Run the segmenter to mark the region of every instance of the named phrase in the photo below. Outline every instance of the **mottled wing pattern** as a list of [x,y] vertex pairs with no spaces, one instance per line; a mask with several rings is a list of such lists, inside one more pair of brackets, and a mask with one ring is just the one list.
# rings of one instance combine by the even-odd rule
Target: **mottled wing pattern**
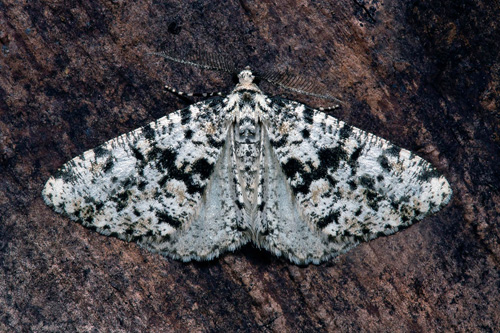
[[322,237],[316,228],[312,228],[304,219],[301,213],[301,207],[297,205],[289,182],[283,171],[268,137],[266,130],[260,162],[262,173],[260,189],[263,198],[258,207],[259,211],[254,239],[258,246],[267,250],[278,256],[284,256],[296,264],[319,263],[342,250],[342,244],[328,242],[327,237]]
[[[282,226],[276,228],[288,230],[284,232],[276,232],[263,240],[263,246],[287,256],[296,262],[318,262],[343,252],[362,241],[390,234],[437,210],[449,201],[452,191],[447,181],[429,163],[405,149],[400,148],[383,139],[354,127],[325,114],[296,102],[273,98],[265,122],[270,147],[269,154],[274,154],[282,169],[274,171],[276,181],[271,181],[279,186],[279,178],[285,178],[288,191],[280,190],[282,199],[267,200],[271,204],[277,205],[281,201],[286,212],[273,213],[270,207],[264,209],[268,216],[281,215],[282,223],[308,226],[309,232],[296,232],[296,236],[285,236],[286,232],[293,233],[301,228]],[[316,245],[302,246],[309,237],[317,238]]]
[[[88,151],[68,162],[47,183],[43,192],[44,200],[58,212],[66,214],[71,218],[106,235],[111,235],[129,241],[136,241],[150,250],[185,260],[196,259],[210,259],[226,249],[233,249],[246,241],[236,229],[236,222],[239,211],[229,200],[232,196],[229,181],[228,150],[231,144],[227,142],[227,131],[232,122],[220,97],[198,103],[159,119],[143,127],[113,139],[94,149]],[[193,239],[201,245],[193,248]]]

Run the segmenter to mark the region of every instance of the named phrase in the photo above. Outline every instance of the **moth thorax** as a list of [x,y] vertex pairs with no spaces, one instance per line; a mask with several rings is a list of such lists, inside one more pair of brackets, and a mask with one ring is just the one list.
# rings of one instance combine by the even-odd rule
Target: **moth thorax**
[[237,142],[252,144],[255,143],[260,142],[260,128],[257,113],[254,107],[253,107],[248,103],[243,103],[240,105],[238,117],[236,118],[235,131],[235,138]]
[[260,127],[256,122],[255,118],[245,117],[239,121],[236,125],[235,130],[235,135],[236,141],[240,143],[251,144],[255,144],[260,142]]

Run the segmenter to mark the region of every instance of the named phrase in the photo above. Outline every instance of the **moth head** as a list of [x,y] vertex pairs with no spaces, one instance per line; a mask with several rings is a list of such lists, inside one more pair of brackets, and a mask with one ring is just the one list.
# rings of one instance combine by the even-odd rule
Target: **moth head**
[[248,66],[238,74],[238,78],[239,82],[236,87],[235,91],[244,90],[249,90],[253,91],[260,92],[260,90],[254,82],[255,78],[254,74],[252,72]]
[[238,74],[239,83],[242,84],[250,84],[254,82],[255,77],[250,69],[250,67],[248,66]]

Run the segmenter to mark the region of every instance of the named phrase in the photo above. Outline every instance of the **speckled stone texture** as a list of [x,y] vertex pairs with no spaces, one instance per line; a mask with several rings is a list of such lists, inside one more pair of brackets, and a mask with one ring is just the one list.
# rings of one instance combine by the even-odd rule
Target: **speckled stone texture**
[[[500,275],[500,167],[500,34],[498,1],[367,1],[363,0],[317,1],[128,1],[70,2],[0,1],[0,331],[289,331],[293,330],[366,331],[496,331],[500,329],[499,293]],[[146,53],[171,49],[186,53],[197,48],[210,53],[215,51],[240,64],[260,70],[287,71],[315,82],[346,103],[331,115],[385,138],[424,157],[449,179],[455,194],[450,204],[437,214],[397,234],[364,244],[335,260],[319,266],[300,267],[249,246],[209,263],[183,263],[154,255],[132,244],[100,235],[56,213],[44,204],[40,193],[47,178],[66,161],[89,149],[190,103],[162,90],[164,83],[186,91],[228,91],[233,85],[230,76],[167,63]],[[281,94],[317,107],[327,102],[294,95],[263,84],[266,93]]]

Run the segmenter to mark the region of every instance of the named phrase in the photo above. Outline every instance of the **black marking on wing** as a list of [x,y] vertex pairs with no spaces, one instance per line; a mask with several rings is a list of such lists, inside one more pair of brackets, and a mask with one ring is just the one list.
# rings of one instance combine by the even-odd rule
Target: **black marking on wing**
[[[339,166],[341,160],[346,160],[347,154],[341,146],[339,146],[332,148],[322,148],[317,152],[320,162],[317,168],[312,165],[312,163],[308,162],[307,166],[299,160],[294,158],[289,159],[282,167],[285,174],[290,181],[293,181],[298,173],[302,181],[298,184],[292,185],[292,189],[295,194],[299,193],[306,194],[310,192],[310,186],[313,181],[323,178],[327,179],[333,188],[337,182],[333,177],[329,176],[329,173],[334,173]],[[305,170],[307,169],[312,170],[308,172]]]
[[145,157],[144,156],[140,151],[140,150],[135,147],[131,145],[128,147],[130,147],[134,156],[138,161],[143,162]]
[[113,157],[109,156],[105,163],[103,167],[103,171],[106,173],[111,171],[114,165]]
[[338,220],[340,216],[341,215],[339,211],[332,211],[330,214],[318,220],[317,224],[320,229],[322,229],[332,223],[338,224],[339,222]]
[[188,124],[191,120],[191,110],[188,108],[181,110],[181,124],[184,125]]
[[378,211],[379,206],[379,202],[384,199],[378,193],[372,190],[366,190],[366,194],[365,194],[367,201],[367,205],[372,209],[375,211]]
[[399,157],[401,149],[401,148],[397,146],[393,146],[384,151],[388,154],[395,157]]
[[244,205],[240,200],[236,199],[235,202],[236,205],[239,210],[243,210],[244,209]]
[[126,178],[122,181],[121,182],[121,186],[124,190],[125,189],[129,188],[133,186],[137,183],[137,179],[133,175]]
[[95,155],[97,158],[101,157],[105,155],[109,155],[110,152],[102,146],[98,146],[100,147],[97,147],[93,150]]
[[[202,194],[206,186],[206,185],[198,183],[193,176],[197,173],[203,181],[209,178],[212,173],[214,168],[214,164],[209,163],[207,159],[201,158],[191,164],[191,168],[187,168],[188,166],[186,162],[179,169],[175,164],[178,154],[173,150],[168,148],[166,149],[161,149],[155,146],[147,155],[149,161],[154,161],[158,170],[165,173],[165,175],[159,182],[160,186],[164,186],[169,179],[176,179],[185,183],[189,194],[199,193]],[[183,171],[187,169],[191,171]]]
[[193,163],[192,168],[192,173],[198,173],[203,180],[208,179],[210,176],[213,170],[214,165],[209,163],[205,158],[200,158]]
[[282,147],[286,145],[288,140],[288,135],[284,134],[286,135],[282,135],[279,140],[270,139],[270,142],[273,147],[276,148]]
[[184,135],[185,139],[190,140],[192,137],[194,132],[190,129],[187,129],[184,133]]
[[305,108],[303,112],[303,117],[304,121],[308,124],[312,124],[313,123],[313,119],[314,113],[313,109],[309,108],[310,107],[305,107]]
[[353,151],[349,158],[348,163],[351,168],[351,174],[353,175],[356,173],[358,165],[358,160],[364,147],[364,146],[360,147],[359,147]]
[[218,140],[214,138],[214,137],[210,135],[211,136],[207,136],[209,145],[216,148],[220,149],[225,143],[225,140]]
[[142,130],[145,138],[150,141],[154,141],[156,136],[155,130],[156,129],[152,128],[151,124],[147,124],[149,125],[144,126]]
[[380,165],[385,171],[389,172],[391,171],[391,167],[389,163],[389,161],[385,155],[381,155],[378,157],[378,161]]
[[181,222],[173,217],[166,211],[157,211],[156,213],[156,217],[157,217],[159,222],[162,223],[166,223],[173,227],[177,229],[181,226]]
[[[118,212],[122,210],[126,207],[127,207],[129,198],[131,193],[130,192],[129,190],[125,190],[125,191],[119,193],[115,195],[110,197],[110,200],[114,201],[116,204],[116,209]],[[89,206],[87,207],[91,207],[93,206]]]

